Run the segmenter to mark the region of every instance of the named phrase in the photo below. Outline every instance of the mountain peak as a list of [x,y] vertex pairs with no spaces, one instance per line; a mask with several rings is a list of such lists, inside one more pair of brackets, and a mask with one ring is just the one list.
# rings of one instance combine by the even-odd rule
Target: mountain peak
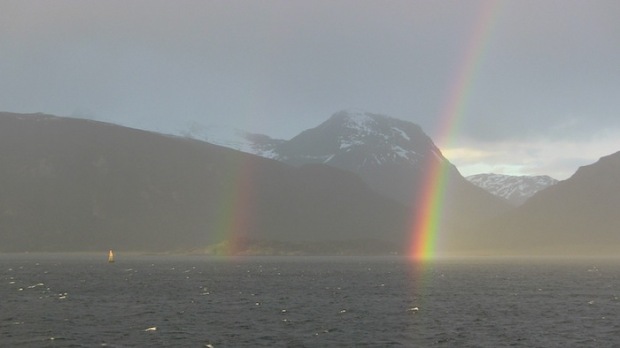
[[324,163],[336,166],[344,166],[349,170],[388,164],[416,166],[429,155],[443,161],[443,157],[430,138],[416,124],[382,115],[359,110],[344,110],[334,114],[326,121],[315,128],[303,132],[278,149],[281,155],[279,159],[292,164],[313,163]]
[[376,134],[383,131],[385,137],[400,136],[406,140],[410,140],[410,135],[403,128],[409,129],[417,132],[421,132],[421,128],[416,124],[390,117],[385,115],[368,112],[356,109],[348,109],[336,113],[325,123],[330,124],[337,123],[342,127],[354,131],[359,135],[369,135]]
[[343,110],[333,115],[331,119],[341,123],[345,127],[352,129],[357,130],[361,132],[368,131],[376,124],[378,118],[385,118],[386,116],[371,113],[360,110]]

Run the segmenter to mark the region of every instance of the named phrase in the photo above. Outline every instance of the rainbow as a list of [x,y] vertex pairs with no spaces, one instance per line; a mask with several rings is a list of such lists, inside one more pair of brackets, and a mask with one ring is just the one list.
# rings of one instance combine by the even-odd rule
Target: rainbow
[[[499,11],[500,0],[490,0],[482,2],[478,17],[473,27],[468,44],[454,79],[448,90],[446,101],[441,109],[439,117],[439,138],[435,141],[445,149],[453,142],[474,87],[475,78],[483,60],[484,52],[491,35],[492,29],[496,21]],[[415,260],[423,261],[435,258],[436,249],[444,207],[445,195],[448,178],[448,162],[444,160],[436,161],[433,154],[429,154],[427,161],[428,170],[425,174],[422,183],[422,192],[418,195],[412,216],[414,220],[411,225],[411,241],[408,255]]]
[[216,240],[219,242],[217,250],[211,250],[216,254],[226,256],[233,256],[240,252],[246,242],[247,234],[255,220],[254,202],[255,198],[255,187],[252,181],[252,177],[254,170],[254,161],[247,156],[235,156],[227,167],[230,171],[220,193],[220,202],[216,221],[215,231]]

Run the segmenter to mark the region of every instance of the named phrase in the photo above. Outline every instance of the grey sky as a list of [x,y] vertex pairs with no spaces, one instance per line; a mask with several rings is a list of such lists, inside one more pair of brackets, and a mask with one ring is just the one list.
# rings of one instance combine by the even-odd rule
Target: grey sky
[[[306,129],[314,127],[341,109],[356,108],[404,119],[420,124],[433,138],[440,138],[438,119],[465,56],[473,32],[483,10],[493,4],[488,1],[152,1],[57,1],[0,0],[0,111],[37,112],[87,117],[171,133],[186,129],[191,122],[228,125],[281,138],[289,138]],[[620,1],[559,1],[517,0],[501,2],[494,13],[493,22],[485,31],[476,72],[466,85],[468,96],[452,146],[441,150],[466,174],[482,171],[531,174],[549,174],[564,180],[580,165],[592,163],[599,157],[620,150],[620,8]]]

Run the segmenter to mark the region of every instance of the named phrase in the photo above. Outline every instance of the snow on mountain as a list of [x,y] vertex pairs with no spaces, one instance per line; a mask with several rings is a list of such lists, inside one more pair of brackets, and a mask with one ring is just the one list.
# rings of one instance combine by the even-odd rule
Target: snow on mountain
[[557,183],[559,181],[548,176],[516,176],[497,174],[479,174],[466,177],[467,180],[493,194],[503,198],[515,205],[521,205],[528,199],[538,192]]
[[237,150],[243,152],[253,154],[267,158],[276,158],[278,154],[274,151],[278,145],[286,141],[274,139],[266,135],[251,133],[235,128],[218,125],[211,125],[207,126],[197,123],[192,123],[187,130],[179,132],[181,136],[205,141],[209,143]]
[[[356,173],[378,191],[402,202],[407,201],[410,197],[411,186],[420,174],[421,167],[430,161],[447,161],[433,142],[417,124],[378,114],[356,110],[344,110],[334,114],[326,121],[314,128],[304,131],[290,140],[273,139],[266,135],[250,133],[236,128],[215,125],[205,126],[198,123],[191,124],[181,135],[264,157],[278,160],[296,166],[314,163],[325,164]],[[558,182],[548,176],[522,177],[494,174],[479,174],[467,178],[468,181],[492,194],[503,198],[515,205],[520,205],[537,192]],[[460,176],[454,168],[454,175]]]
[[382,115],[354,110],[346,110],[334,114],[330,119],[314,129],[307,130],[289,141],[272,138],[266,135],[251,133],[235,128],[218,125],[206,126],[195,122],[177,134],[182,136],[199,140],[268,158],[275,159],[292,164],[321,163],[335,165],[345,157],[356,156],[360,167],[381,165],[387,163],[395,163],[415,165],[424,158],[427,151],[438,160],[445,160],[440,151],[435,147],[430,138],[415,124]]
[[397,165],[418,166],[420,161],[430,154],[439,160],[444,159],[440,152],[418,125],[382,115],[359,111],[346,110],[336,113],[329,119],[317,127],[303,132],[277,148],[279,155],[276,159],[295,165],[299,165],[307,163],[323,163],[349,170],[357,171],[364,168],[388,165]]
[[419,157],[416,153],[414,147],[410,146],[411,138],[407,132],[399,127],[403,127],[405,123],[402,121],[381,115],[358,111],[345,111],[337,114],[336,118],[342,118],[342,125],[351,132],[346,132],[338,138],[340,142],[340,150],[347,149],[347,151],[356,146],[363,146],[371,142],[375,146],[380,145],[376,148],[378,156],[374,156],[374,160],[379,164],[383,161],[399,158],[409,161]]
[[[356,173],[377,191],[402,202],[409,202],[414,188],[424,166],[433,161],[447,161],[429,137],[416,124],[383,115],[355,110],[345,110],[336,113],[317,127],[304,131],[288,141],[273,139],[265,135],[249,133],[235,128],[218,126],[205,126],[198,123],[191,124],[186,130],[179,132],[179,135],[205,141],[210,143],[277,160],[296,166],[308,164],[325,164]],[[458,174],[455,167],[453,171]]]

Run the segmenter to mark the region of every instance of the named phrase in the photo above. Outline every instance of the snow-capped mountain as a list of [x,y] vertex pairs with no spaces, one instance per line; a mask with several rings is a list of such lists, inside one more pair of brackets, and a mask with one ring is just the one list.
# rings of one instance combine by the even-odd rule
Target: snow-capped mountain
[[[320,163],[356,173],[372,188],[378,192],[404,203],[409,204],[414,196],[419,181],[423,176],[423,169],[435,161],[447,161],[431,140],[418,125],[382,115],[358,111],[340,111],[318,126],[303,132],[276,148],[276,159],[295,166],[307,164]],[[451,169],[456,173],[456,168]]]
[[[272,138],[266,135],[251,133],[240,129],[216,125],[205,126],[198,123],[191,124],[187,130],[181,131],[180,135],[249,153],[297,165],[312,163],[323,163],[338,167],[341,162],[347,162],[347,157],[355,157],[359,168],[397,163],[414,165],[423,159],[423,153],[429,152],[439,160],[445,159],[429,137],[415,124],[382,115],[359,111],[340,111],[318,127],[303,132],[289,141]],[[358,157],[364,152],[363,158]]]
[[[411,179],[418,177],[423,161],[431,156],[432,160],[447,161],[442,155],[440,151],[418,125],[383,115],[355,110],[345,110],[337,113],[318,127],[304,131],[289,141],[272,138],[266,135],[252,133],[238,129],[220,126],[205,126],[195,123],[180,135],[206,141],[210,143],[277,160],[296,166],[313,163],[321,163],[358,173],[371,187],[402,202],[409,202],[412,192],[392,183],[397,182],[409,188],[415,181]],[[556,180],[548,176],[515,176],[496,174],[480,174],[467,177],[468,181],[494,195],[505,199],[515,206],[522,204],[537,192],[556,183]]]
[[529,198],[538,192],[557,183],[559,181],[548,176],[515,176],[489,173],[491,174],[479,174],[466,177],[467,180],[493,194],[503,198],[515,205],[521,205]]
[[356,161],[357,169],[396,163],[401,164],[417,165],[427,155],[431,155],[440,160],[444,159],[429,137],[424,133],[418,125],[382,115],[358,111],[342,111],[335,114],[325,122],[317,127],[304,132],[278,147],[278,160],[294,164],[317,162],[341,167],[346,162]]
[[416,124],[383,115],[356,111],[342,111],[335,114],[317,127],[305,131],[277,147],[276,151],[278,160],[297,166],[312,163],[321,163],[357,174],[370,188],[383,195],[389,197],[410,207],[412,221],[425,219],[424,210],[419,208],[427,203],[420,200],[427,184],[426,179],[428,171],[441,163],[447,170],[443,188],[444,197],[440,216],[441,244],[447,249],[456,248],[471,237],[461,233],[466,226],[473,226],[483,221],[503,214],[512,208],[505,200],[495,196],[467,181],[449,161],[445,158],[429,136]]
[[[501,201],[485,191],[466,181],[454,166],[445,159],[430,137],[416,124],[387,116],[368,112],[353,110],[344,110],[336,113],[317,127],[302,132],[288,141],[273,139],[265,135],[260,135],[223,127],[206,127],[195,124],[182,135],[207,141],[211,143],[278,160],[294,166],[301,166],[307,164],[324,164],[352,172],[359,176],[375,191],[408,205],[413,204],[426,170],[432,163],[445,162],[450,169],[449,180],[453,188],[447,195],[454,195],[454,201],[463,201],[463,211],[488,209],[494,211],[493,205],[502,205]],[[485,202],[487,194],[491,199],[491,206]],[[471,204],[477,199],[481,199],[480,204]],[[478,197],[473,200],[470,196]]]

